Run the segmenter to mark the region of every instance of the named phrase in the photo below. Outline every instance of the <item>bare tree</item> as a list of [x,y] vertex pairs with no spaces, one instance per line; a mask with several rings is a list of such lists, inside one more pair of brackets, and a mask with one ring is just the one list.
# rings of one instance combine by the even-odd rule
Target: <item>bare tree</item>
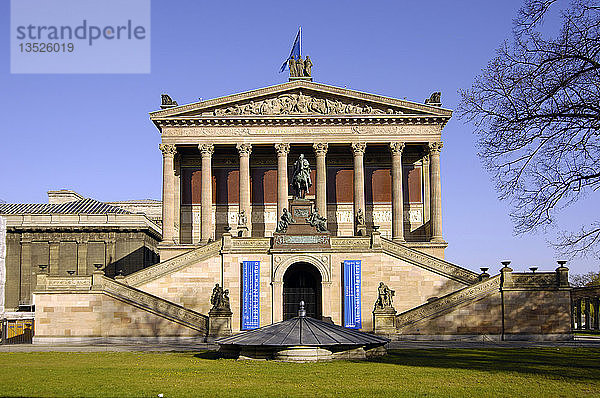
[[596,286],[600,285],[600,272],[589,272],[584,274],[574,274],[570,275],[570,282],[572,287]]
[[[460,91],[462,98],[458,110],[460,117],[474,124],[479,146],[479,155],[487,169],[492,173],[500,198],[511,202],[511,215],[517,235],[556,224],[556,213],[587,195],[595,195],[600,185],[600,0],[574,0],[560,9],[561,29],[554,37],[544,31],[544,21],[549,9],[561,7],[556,0],[526,0],[514,22],[513,41],[505,41],[470,89]],[[570,257],[592,255],[600,257],[600,225],[596,207],[589,209],[591,223],[576,231],[563,231],[554,245],[561,253]]]

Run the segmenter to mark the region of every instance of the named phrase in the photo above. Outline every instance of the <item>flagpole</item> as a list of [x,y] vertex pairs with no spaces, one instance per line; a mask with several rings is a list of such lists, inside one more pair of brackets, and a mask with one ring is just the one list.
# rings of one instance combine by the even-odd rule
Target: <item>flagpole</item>
[[302,38],[301,29],[301,25],[299,28],[299,44],[300,50],[299,48],[300,52],[299,50],[300,53],[299,55],[301,58],[301,46]]

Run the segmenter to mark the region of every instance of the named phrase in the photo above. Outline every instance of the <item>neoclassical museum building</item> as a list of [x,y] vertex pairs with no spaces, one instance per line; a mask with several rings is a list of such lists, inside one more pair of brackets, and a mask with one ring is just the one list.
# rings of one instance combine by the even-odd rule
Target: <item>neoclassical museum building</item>
[[[51,269],[36,269],[31,296],[35,318],[34,342],[128,339],[144,340],[159,339],[211,338],[275,323],[295,317],[301,300],[305,302],[307,315],[350,328],[387,335],[393,339],[470,337],[500,339],[571,338],[571,310],[568,271],[564,264],[549,272],[515,273],[508,263],[493,265],[499,274],[470,270],[444,260],[446,245],[442,232],[442,185],[439,156],[443,156],[442,132],[453,112],[443,107],[436,92],[423,103],[403,100],[313,82],[311,78],[290,78],[289,82],[255,90],[182,105],[163,93],[161,107],[149,115],[161,135],[162,169],[162,236],[156,247],[161,261],[119,271],[109,261],[87,272],[68,275]],[[217,284],[227,299],[227,308],[218,312],[211,303]],[[392,294],[392,302],[377,308],[383,286]]]

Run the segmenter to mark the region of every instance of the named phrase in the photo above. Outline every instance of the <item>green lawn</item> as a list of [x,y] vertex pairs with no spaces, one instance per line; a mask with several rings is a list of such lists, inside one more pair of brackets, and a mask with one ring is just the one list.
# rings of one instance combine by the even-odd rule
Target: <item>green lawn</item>
[[190,353],[110,353],[0,353],[0,396],[115,396],[156,397],[161,393],[166,397],[189,396],[413,396],[443,397],[488,396],[590,397],[600,395],[600,349],[585,348],[503,349],[490,349],[397,350],[374,362],[341,362],[306,364],[295,364],[259,361],[242,361],[215,359],[211,352]]

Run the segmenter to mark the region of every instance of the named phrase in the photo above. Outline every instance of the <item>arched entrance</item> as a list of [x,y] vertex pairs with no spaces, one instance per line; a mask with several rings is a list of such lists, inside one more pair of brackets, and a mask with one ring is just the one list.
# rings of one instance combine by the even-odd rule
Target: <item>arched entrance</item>
[[321,320],[322,314],[322,291],[321,284],[322,280],[321,275],[316,267],[306,262],[297,262],[290,266],[286,271],[283,277],[283,319],[286,320],[298,316],[299,302],[304,301],[307,315]]

